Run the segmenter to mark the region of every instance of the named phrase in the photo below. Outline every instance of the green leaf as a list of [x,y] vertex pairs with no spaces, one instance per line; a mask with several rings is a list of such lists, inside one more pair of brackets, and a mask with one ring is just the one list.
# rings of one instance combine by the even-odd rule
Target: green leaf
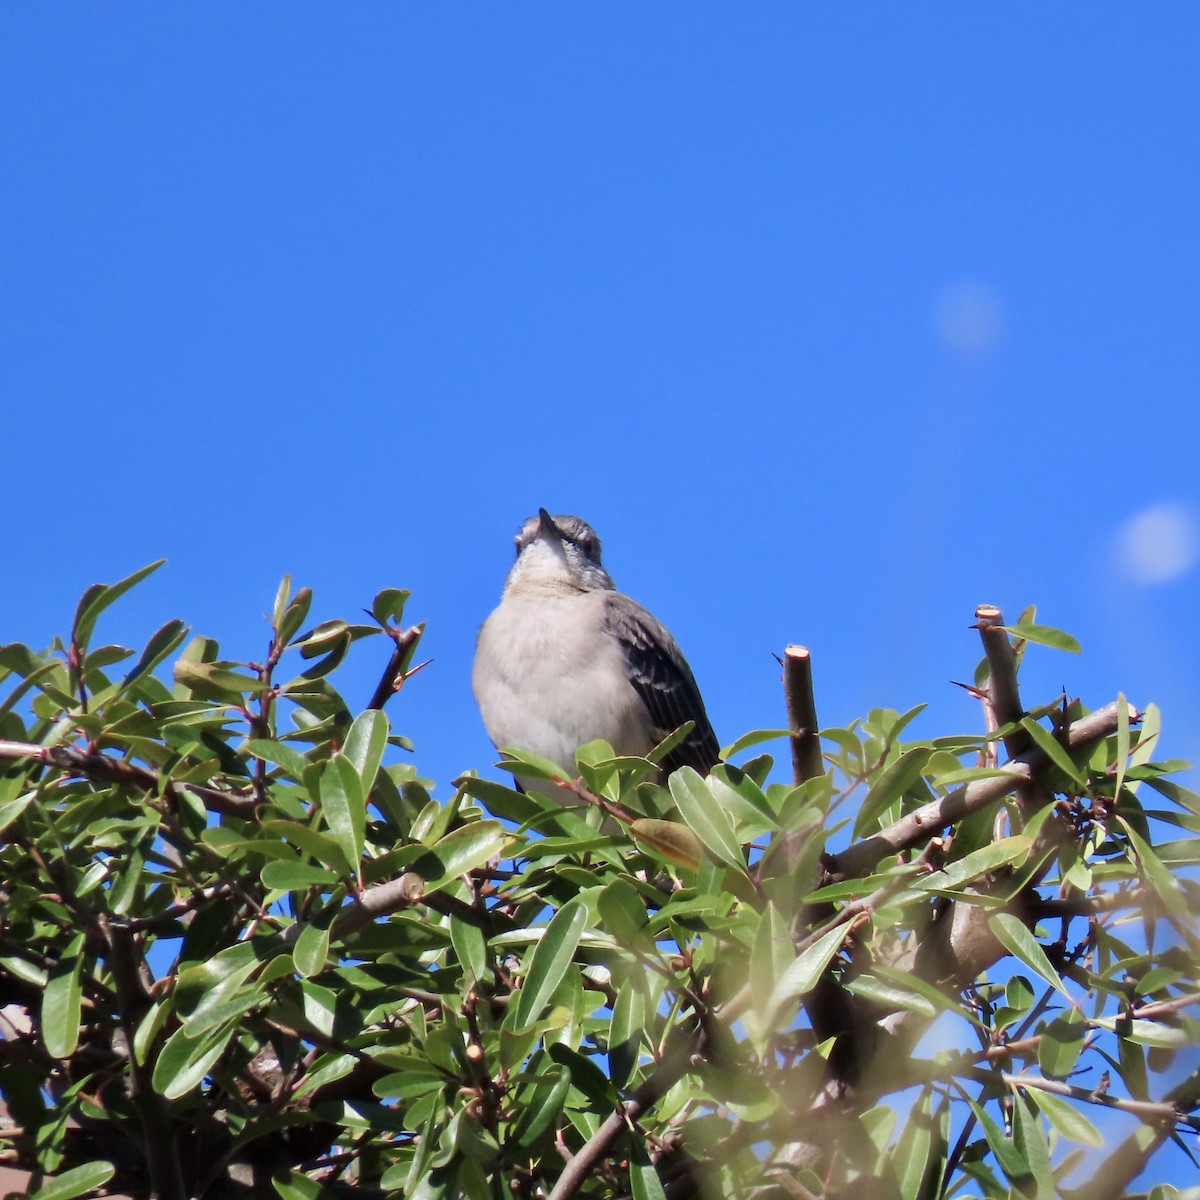
[[1020,724],[1046,756],[1076,784],[1082,787],[1085,781],[1084,776],[1079,767],[1074,763],[1068,750],[1039,722],[1031,717],[1027,716],[1021,719]]
[[181,644],[190,631],[183,621],[176,619],[167,622],[152,635],[135,664],[124,678],[122,686],[126,687],[140,676],[152,671]]
[[[1025,1159],[1034,1184],[1033,1200],[1055,1200],[1057,1195],[1046,1136],[1043,1132],[1036,1108],[1026,1095],[1019,1095],[1014,1098],[1012,1107],[1013,1137],[1014,1144]],[[1028,1196],[1029,1190],[1027,1181],[1022,1188]]]
[[338,884],[338,877],[331,871],[296,860],[276,860],[268,863],[262,869],[260,877],[265,887],[281,891],[296,891],[315,886],[329,890]]
[[571,1076],[568,1069],[557,1064],[547,1066],[539,1063],[540,1070],[533,1080],[530,1088],[520,1093],[516,1119],[512,1132],[512,1139],[521,1147],[530,1147],[559,1117],[571,1085]]
[[840,949],[849,929],[848,924],[843,924],[827,932],[805,949],[785,971],[774,988],[764,1011],[764,1023],[769,1025],[774,1023],[775,1016],[794,999],[804,996],[815,987],[823,972]]
[[1033,1100],[1054,1128],[1063,1136],[1072,1141],[1098,1148],[1104,1145],[1103,1137],[1095,1125],[1067,1099],[1033,1086],[1024,1090],[1026,1095]]
[[596,1062],[563,1043],[554,1043],[548,1049],[549,1056],[555,1062],[566,1067],[570,1074],[572,1087],[582,1093],[591,1103],[611,1108],[617,1103],[618,1098],[612,1084]]
[[1130,707],[1123,692],[1118,692],[1117,703],[1117,711],[1118,723],[1116,739],[1116,753],[1114,771],[1113,795],[1119,798],[1124,782],[1130,750],[1130,726],[1129,713]]
[[1060,977],[1051,964],[1041,946],[1027,927],[1021,920],[1009,913],[998,913],[988,916],[988,923],[993,933],[1005,948],[1062,994],[1067,995]]
[[705,848],[718,860],[741,871],[745,871],[745,860],[732,823],[725,811],[706,786],[704,781],[693,768],[685,766],[671,774],[668,781],[669,789],[682,817],[697,835]]
[[335,872],[346,874],[352,873],[352,868],[339,844],[331,837],[297,821],[274,820],[261,823],[261,831],[265,837],[277,837],[285,840],[298,848],[319,864]]
[[1161,711],[1155,703],[1148,703],[1142,714],[1141,726],[1137,742],[1131,752],[1130,762],[1132,767],[1138,767],[1151,761],[1161,730]]
[[479,981],[484,978],[487,972],[487,956],[486,941],[482,930],[468,921],[453,915],[450,920],[450,935],[455,954],[463,970],[463,988],[468,991]]
[[1012,1182],[1019,1185],[1030,1177],[1030,1169],[1025,1156],[1005,1134],[1001,1127],[984,1107],[975,1102],[971,1097],[963,1094],[983,1130],[987,1143],[1005,1176]]
[[361,861],[365,845],[365,827],[366,823],[365,800],[359,776],[353,762],[343,755],[338,755],[324,765],[319,778],[319,796],[322,812],[332,834],[361,881]]
[[1117,819],[1124,829],[1136,857],[1138,868],[1148,887],[1158,895],[1169,913],[1179,921],[1186,922],[1190,920],[1187,899],[1180,888],[1178,880],[1164,864],[1156,852],[1135,830],[1129,821],[1117,813]]
[[570,964],[588,920],[588,907],[577,897],[562,906],[551,921],[534,949],[528,970],[518,995],[512,1029],[517,1032],[526,1031],[541,1014]]
[[619,878],[604,886],[597,898],[597,905],[602,927],[620,943],[629,946],[635,945],[649,920],[644,903],[636,889],[625,878]]
[[503,827],[497,820],[479,820],[463,825],[447,834],[413,863],[411,870],[423,878],[425,895],[444,887],[493,858],[501,855],[506,847],[508,839]]
[[35,1194],[37,1200],[71,1200],[103,1185],[115,1174],[115,1166],[109,1162],[94,1161],[77,1166],[59,1174],[45,1179]]
[[1064,1079],[1072,1072],[1081,1052],[1087,1028],[1083,1014],[1075,1008],[1067,1008],[1041,1029],[1038,1050],[1038,1060],[1043,1074],[1051,1078]]
[[886,1009],[905,1009],[927,1017],[935,1017],[939,1010],[927,997],[893,981],[888,981],[869,975],[864,974],[857,977],[848,984],[846,990],[854,995],[862,997]]
[[1072,653],[1081,653],[1081,645],[1072,635],[1050,626],[1032,623],[1020,624],[1008,626],[1004,629],[1014,637],[1032,643],[1040,644]]
[[81,931],[70,941],[49,973],[42,1002],[42,1035],[47,1050],[55,1059],[69,1058],[77,1048],[80,1028],[82,987],[81,974],[84,958],[83,951],[85,933]]
[[855,825],[855,836],[861,836],[875,827],[881,814],[906,793],[921,777],[933,750],[927,746],[917,746],[905,752],[887,767],[871,786],[861,806]]
[[101,613],[127,591],[160,567],[167,560],[161,559],[149,564],[114,584],[109,585],[98,583],[90,586],[85,592],[78,605],[72,627],[72,643],[83,648],[89,642],[97,619]]
[[290,745],[271,739],[254,738],[246,740],[245,747],[247,753],[257,758],[273,763],[282,768],[288,776],[297,781],[302,780],[305,769],[310,765],[310,760]]
[[247,675],[216,663],[199,661],[182,657],[175,664],[173,675],[175,682],[200,697],[226,702],[240,703],[244,694],[263,691],[267,685],[261,679]]
[[[298,590],[294,597],[288,602],[285,609],[280,613],[277,605],[276,625],[277,635],[281,643],[286,644],[290,643],[306,620],[311,606],[312,592],[310,588],[305,587]],[[290,578],[285,576],[285,584],[290,586]],[[283,585],[281,585],[281,594],[285,594]]]
[[626,1086],[638,1061],[643,1035],[647,1022],[646,999],[643,991],[630,980],[626,980],[621,986],[613,1006],[608,1045],[609,1061],[609,1075],[614,1087],[620,1090]]
[[983,847],[949,864],[944,868],[920,879],[916,886],[923,890],[948,890],[960,888],[976,879],[1026,855],[1031,847],[1033,839],[1027,835],[1023,834],[1006,838]]
[[0,833],[17,819],[38,793],[32,791],[0,805]]
[[726,760],[748,748],[770,741],[790,737],[790,731],[786,729],[762,729],[749,732],[721,749],[719,755],[722,760]]
[[271,1184],[282,1200],[336,1200],[337,1194],[319,1182],[310,1178],[297,1170],[281,1170],[272,1175]]
[[359,778],[363,796],[368,797],[372,788],[387,744],[389,728],[388,719],[382,711],[372,710],[361,713],[353,722],[345,740],[342,753],[354,766]]
[[926,1182],[935,1152],[935,1127],[931,1110],[931,1092],[925,1088],[909,1113],[890,1158],[897,1179],[901,1200],[917,1200],[927,1194]]
[[[305,925],[299,935],[293,948],[292,955],[297,974],[304,979],[319,974],[326,967],[329,957],[330,935],[329,921],[314,921]],[[336,915],[336,908],[330,907],[329,916]]]
[[735,766],[720,764],[714,768],[706,783],[713,796],[740,828],[752,830],[754,835],[777,830],[779,826],[776,816],[766,795],[753,779]]
[[501,747],[502,760],[497,765],[520,776],[550,782],[570,780],[572,773],[548,758],[517,747]]
[[777,983],[796,957],[788,923],[774,903],[769,903],[759,919],[750,959],[750,981],[755,994],[760,997],[770,997]]
[[372,614],[379,623],[386,626],[390,623],[400,624],[406,602],[411,597],[411,592],[406,590],[393,588],[386,588],[376,594],[371,610]]
[[634,1137],[631,1141],[629,1156],[629,1169],[630,1189],[634,1200],[667,1200],[665,1191],[656,1169],[650,1158],[644,1139],[640,1137]]
[[165,1044],[154,1067],[153,1082],[154,1089],[169,1099],[177,1099],[198,1086],[216,1063],[238,1026],[235,1021],[198,1039],[190,1038],[187,1026],[182,1026],[174,1032]]

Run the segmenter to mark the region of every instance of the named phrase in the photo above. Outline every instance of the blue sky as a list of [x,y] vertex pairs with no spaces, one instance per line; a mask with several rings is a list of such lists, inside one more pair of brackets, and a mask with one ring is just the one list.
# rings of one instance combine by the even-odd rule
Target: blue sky
[[[694,668],[721,740],[782,721],[775,653],[794,640],[813,648],[822,721],[843,725],[872,706],[930,704],[919,733],[975,729],[977,710],[948,680],[968,679],[980,651],[969,626],[976,603],[997,602],[1012,619],[1026,603],[1082,640],[1083,658],[1032,651],[1025,699],[1047,701],[1062,686],[1097,707],[1118,693],[1165,708],[1165,752],[1200,758],[1197,424],[1200,306],[1195,125],[1200,8],[1181,4],[925,5],[129,5],[7,5],[0,13],[0,388],[8,553],[0,572],[0,639],[42,644],[67,629],[78,593],[164,555],[170,563],[104,620],[103,636],[135,645],[177,615],[239,657],[261,654],[274,587],[285,571],[316,590],[316,616],[352,616],[383,586],[411,587],[434,662],[389,711],[438,785],[493,758],[468,689],[475,630],[497,599],[520,521],[541,505],[586,516],[601,532],[611,573],[674,630]],[[365,703],[386,655],[361,649],[342,683],[351,700]]]
[[[973,705],[946,681],[970,677],[978,646],[968,627],[976,603],[995,601],[1013,618],[1027,602],[1083,640],[1081,661],[1042,650],[1029,664],[1031,701],[1064,686],[1097,705],[1123,691],[1164,705],[1172,753],[1199,752],[1195,454],[1200,312],[1194,7],[1044,6],[486,6],[364,5],[7,6],[0,16],[0,108],[6,165],[0,191],[0,369],[10,540],[0,604],[1,637],[39,643],[65,628],[79,591],[163,555],[170,564],[114,614],[106,636],[138,642],[167,617],[180,615],[239,655],[259,652],[274,586],[284,571],[315,588],[320,616],[351,614],[383,586],[409,586],[435,662],[392,713],[437,781],[490,759],[467,685],[475,629],[497,598],[518,523],[540,505],[585,516],[600,530],[612,574],[672,627],[694,666],[722,740],[781,718],[773,651],[794,640],[814,648],[822,721],[843,724],[873,705],[931,704],[926,731],[976,723]],[[1178,546],[1161,582],[1143,583],[1118,554],[1124,524],[1162,506]],[[360,665],[364,701],[378,668],[368,652]]]

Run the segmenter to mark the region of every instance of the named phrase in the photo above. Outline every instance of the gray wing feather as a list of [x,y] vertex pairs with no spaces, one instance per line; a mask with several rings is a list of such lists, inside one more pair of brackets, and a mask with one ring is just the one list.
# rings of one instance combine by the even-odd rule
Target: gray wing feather
[[688,764],[704,775],[719,759],[719,748],[694,677],[675,640],[659,621],[640,605],[621,592],[604,593],[605,624],[623,648],[631,682],[646,707],[651,720],[661,739],[689,720],[695,723],[693,730],[664,760],[663,767],[667,773]]

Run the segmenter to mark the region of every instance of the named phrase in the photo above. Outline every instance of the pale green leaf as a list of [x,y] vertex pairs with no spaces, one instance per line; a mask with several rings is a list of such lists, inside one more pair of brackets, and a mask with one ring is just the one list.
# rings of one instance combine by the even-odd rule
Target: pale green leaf
[[1063,1136],[1072,1141],[1098,1148],[1104,1145],[1103,1137],[1095,1125],[1067,1099],[1038,1088],[1030,1087],[1024,1093],[1033,1100],[1054,1128]]
[[683,819],[699,838],[703,846],[717,859],[727,865],[745,871],[745,860],[732,823],[724,809],[711,793],[703,780],[693,768],[685,766],[671,774],[668,783],[671,794]]
[[79,1165],[54,1176],[46,1178],[34,1194],[35,1200],[71,1200],[106,1183],[115,1173],[116,1167],[110,1162],[93,1161]]
[[1010,913],[995,913],[988,917],[989,927],[1004,947],[1054,988],[1066,995],[1061,978],[1049,961],[1042,947],[1024,923]]

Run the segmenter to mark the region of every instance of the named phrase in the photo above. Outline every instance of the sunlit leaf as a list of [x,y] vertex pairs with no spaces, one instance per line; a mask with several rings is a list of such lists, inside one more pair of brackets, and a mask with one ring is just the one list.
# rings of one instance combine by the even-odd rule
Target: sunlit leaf
[[557,912],[536,946],[518,996],[512,1028],[517,1031],[525,1030],[541,1013],[563,976],[577,948],[587,921],[587,907],[578,899],[569,901]]
[[1078,640],[1068,633],[1050,626],[1031,623],[1025,623],[1003,628],[1015,638],[1078,654],[1082,649]]

